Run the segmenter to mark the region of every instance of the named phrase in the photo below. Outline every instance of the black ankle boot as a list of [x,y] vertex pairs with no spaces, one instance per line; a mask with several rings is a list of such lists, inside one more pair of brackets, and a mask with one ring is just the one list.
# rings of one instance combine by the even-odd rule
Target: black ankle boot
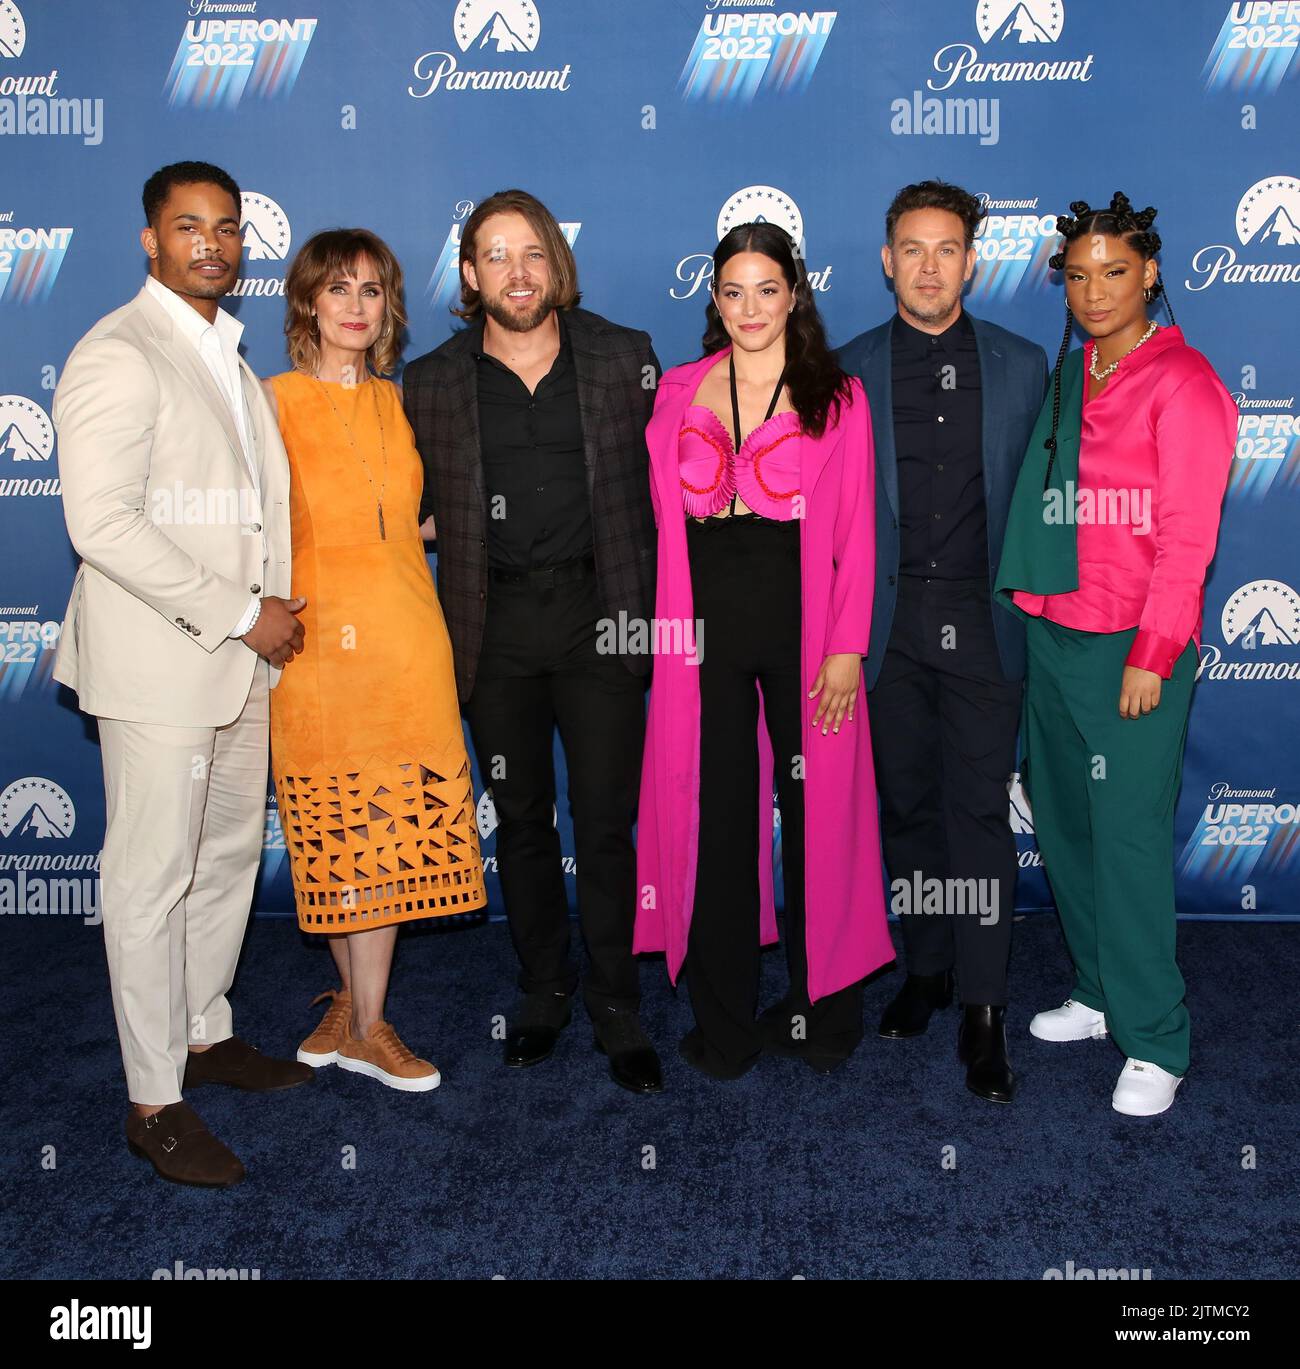
[[1010,1066],[1005,1026],[1005,1006],[965,1004],[958,1032],[957,1048],[959,1059],[967,1066],[966,1085],[972,1092],[989,1101],[1008,1103],[1013,1099],[1015,1076]]
[[918,975],[908,974],[901,989],[882,1016],[879,1028],[879,1036],[894,1039],[908,1038],[923,1034],[927,1029],[930,1017],[934,1010],[949,1007],[953,998],[953,971],[947,970],[935,975]]

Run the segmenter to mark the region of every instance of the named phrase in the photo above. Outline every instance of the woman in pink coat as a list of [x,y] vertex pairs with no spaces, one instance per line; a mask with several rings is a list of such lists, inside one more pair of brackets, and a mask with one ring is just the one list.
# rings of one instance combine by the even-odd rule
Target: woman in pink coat
[[[687,1062],[716,1078],[739,1078],[766,1048],[800,1057],[822,1072],[843,1062],[861,1039],[861,980],[894,955],[886,927],[872,760],[860,661],[868,646],[874,568],[872,439],[865,394],[833,363],[801,260],[782,229],[760,222],[735,227],[716,248],[703,358],[664,374],[647,434],[658,545],[653,675],[638,825],[639,906],[633,949],[665,952],[674,984],[684,963],[696,1024],[679,1048]],[[776,941],[772,857],[774,783],[780,798],[789,992],[784,1001],[756,1020],[760,943]]]

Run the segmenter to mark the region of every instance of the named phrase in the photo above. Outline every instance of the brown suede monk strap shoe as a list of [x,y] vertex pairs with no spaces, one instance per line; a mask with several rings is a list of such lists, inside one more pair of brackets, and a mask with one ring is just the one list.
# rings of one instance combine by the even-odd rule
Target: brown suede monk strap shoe
[[231,1037],[212,1046],[205,1051],[189,1051],[183,1085],[185,1090],[213,1082],[251,1091],[271,1091],[289,1088],[308,1082],[313,1078],[313,1069],[307,1064],[264,1056],[253,1047],[239,1038]]
[[132,1154],[150,1162],[159,1176],[168,1181],[192,1186],[228,1187],[241,1182],[246,1171],[239,1159],[211,1133],[191,1107],[183,1101],[166,1106],[156,1113],[144,1118],[133,1107],[126,1122],[127,1143]]

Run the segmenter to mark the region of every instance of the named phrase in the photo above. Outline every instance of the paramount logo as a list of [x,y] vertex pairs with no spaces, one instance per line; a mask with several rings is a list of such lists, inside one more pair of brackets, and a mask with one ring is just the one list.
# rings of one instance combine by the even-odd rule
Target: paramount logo
[[283,297],[285,293],[285,283],[282,278],[270,277],[257,278],[253,277],[245,277],[238,280],[227,293],[233,297],[253,297],[272,296]]
[[969,43],[948,44],[934,55],[933,66],[940,79],[931,78],[926,82],[929,88],[936,91],[948,90],[959,80],[969,83],[1000,82],[1091,81],[1093,54],[1078,58],[1032,61],[981,61],[975,47]]
[[997,199],[992,197],[986,192],[977,192],[976,198],[986,213],[995,210],[1037,210],[1039,205],[1039,197],[1035,197],[1023,199]]
[[56,477],[43,479],[0,478],[0,497],[61,497],[62,491],[61,480]]
[[285,289],[283,275],[253,273],[273,270],[288,257],[292,241],[292,229],[288,216],[280,205],[269,196],[259,192],[244,191],[241,198],[241,234],[243,259],[247,264],[244,275],[234,285],[228,294],[237,297],[283,297]]
[[[536,48],[540,35],[540,17],[534,0],[459,0],[453,19],[453,34],[461,53],[490,51],[501,55],[526,55]],[[455,91],[541,90],[568,91],[571,65],[550,69],[461,69],[455,54],[446,50],[432,50],[419,56],[412,67],[416,84],[408,85],[408,94],[415,99],[426,99],[438,90]]]
[[1300,597],[1286,582],[1264,579],[1244,584],[1226,600],[1221,616],[1220,625],[1225,646],[1249,655],[1251,659],[1225,659],[1225,649],[1207,640],[1202,642],[1197,678],[1214,681],[1231,680],[1243,681],[1300,680],[1300,660],[1295,659],[1295,648],[1300,646]]
[[16,422],[11,422],[0,435],[0,455],[6,456],[15,461],[49,461],[49,453],[40,451],[24,434],[19,428]]
[[571,65],[567,63],[560,69],[536,69],[524,71],[494,70],[460,70],[454,56],[448,52],[434,50],[421,55],[413,65],[413,75],[423,88],[408,84],[408,94],[414,99],[425,99],[441,88],[450,91],[483,90],[543,90],[568,91]]
[[1238,204],[1234,224],[1239,242],[1253,260],[1240,261],[1235,246],[1221,242],[1200,248],[1191,259],[1192,276],[1184,281],[1188,290],[1201,291],[1215,284],[1267,284],[1300,283],[1300,193],[1300,178],[1278,174],[1257,182],[1245,191]]
[[926,82],[931,90],[944,91],[958,83],[1069,81],[1091,81],[1094,56],[1056,58],[1039,54],[1061,36],[1065,20],[1063,0],[978,0],[975,26],[986,51],[982,52],[969,42],[950,43],[937,51],[933,59],[934,76]]

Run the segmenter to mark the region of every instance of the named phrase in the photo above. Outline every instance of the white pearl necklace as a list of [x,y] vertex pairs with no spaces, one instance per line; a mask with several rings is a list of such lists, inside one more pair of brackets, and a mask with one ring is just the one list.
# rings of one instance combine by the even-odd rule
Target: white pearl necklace
[[1116,371],[1121,361],[1138,349],[1153,336],[1157,329],[1156,323],[1152,320],[1143,336],[1122,356],[1103,370],[1099,372],[1097,368],[1097,351],[1095,347],[1090,363],[1090,373],[1093,379],[1099,382],[1104,380]]

